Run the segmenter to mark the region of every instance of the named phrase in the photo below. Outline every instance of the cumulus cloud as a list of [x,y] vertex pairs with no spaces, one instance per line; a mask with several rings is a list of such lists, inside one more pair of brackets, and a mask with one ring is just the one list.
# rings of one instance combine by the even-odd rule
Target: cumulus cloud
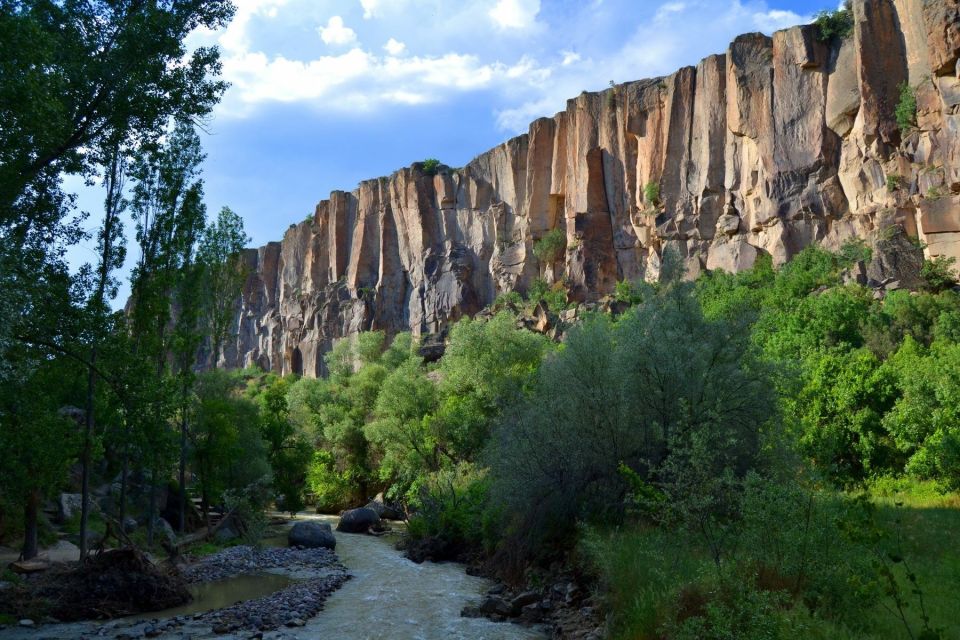
[[376,17],[381,5],[381,0],[359,0],[364,13],[363,14],[364,19],[370,19]]
[[754,28],[767,33],[799,24],[810,21],[810,17],[802,16],[791,11],[781,10],[772,10],[764,12],[757,12],[753,14],[752,19]]
[[495,6],[490,10],[488,14],[497,26],[503,29],[513,29],[522,30],[527,29],[534,25],[536,17],[540,10],[540,0],[498,0]]
[[565,50],[560,52],[562,57],[561,66],[568,66],[577,62],[581,60],[581,56],[577,53],[569,50]]
[[390,38],[383,48],[392,56],[398,56],[402,54],[406,49],[405,43],[399,41],[394,38]]
[[356,40],[356,33],[350,28],[345,26],[343,19],[339,16],[331,16],[326,25],[318,28],[318,32],[324,43],[331,45],[344,45],[352,43]]
[[[420,105],[451,100],[467,92],[482,92],[498,127],[510,133],[524,130],[531,120],[563,109],[567,100],[585,90],[603,89],[610,79],[620,82],[667,74],[706,55],[723,51],[736,34],[757,29],[768,32],[810,19],[775,6],[779,0],[659,0],[641,14],[631,0],[608,0],[573,5],[562,11],[536,0],[463,0],[454,6],[443,0],[360,0],[351,13],[329,17],[314,0],[236,0],[238,15],[224,32],[195,34],[197,44],[218,43],[223,50],[224,78],[233,85],[218,112],[242,118],[268,102],[298,102],[326,112],[373,112],[387,105]],[[321,38],[314,47],[287,48],[288,35],[312,21]],[[361,14],[366,18],[384,18],[364,23],[358,34],[342,19]]]

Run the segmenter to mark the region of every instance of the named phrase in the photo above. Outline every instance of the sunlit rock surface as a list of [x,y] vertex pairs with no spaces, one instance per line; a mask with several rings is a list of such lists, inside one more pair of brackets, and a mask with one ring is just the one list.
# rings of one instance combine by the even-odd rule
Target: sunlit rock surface
[[[528,132],[480,155],[463,168],[427,175],[420,164],[362,183],[352,192],[337,191],[318,204],[312,219],[289,228],[282,240],[247,252],[248,277],[238,309],[236,341],[223,352],[223,366],[256,365],[282,374],[324,375],[323,355],[337,340],[367,329],[430,335],[490,304],[501,291],[524,290],[538,277],[564,282],[574,300],[593,300],[610,292],[619,279],[658,278],[661,252],[670,247],[683,255],[691,278],[706,269],[744,270],[766,253],[779,265],[812,243],[835,249],[854,236],[873,243],[883,228],[896,224],[927,245],[928,255],[960,256],[960,0],[855,0],[855,32],[843,42],[820,43],[812,26],[738,37],[727,50],[666,77],[632,82],[570,99],[564,112],[532,122]],[[538,239],[555,227],[566,232],[566,255],[555,264],[540,264],[532,250]],[[914,87],[918,105],[917,128],[900,132],[893,116],[903,81]]]

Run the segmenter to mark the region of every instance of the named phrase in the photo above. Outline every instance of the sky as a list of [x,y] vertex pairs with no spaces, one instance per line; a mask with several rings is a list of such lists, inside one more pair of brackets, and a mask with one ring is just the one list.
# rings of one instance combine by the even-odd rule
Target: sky
[[[774,30],[810,21],[813,14],[831,3],[811,0],[236,0],[237,14],[224,31],[197,31],[188,38],[188,46],[217,45],[221,50],[224,79],[231,83],[201,137],[208,157],[204,166],[205,198],[210,218],[225,204],[242,216],[253,247],[281,238],[287,227],[306,218],[333,189],[352,190],[360,180],[384,175],[429,157],[459,167],[480,153],[527,129],[530,120],[562,111],[567,100],[586,90],[601,90],[610,84],[669,74],[708,55],[724,51],[736,34]],[[91,213],[87,226],[95,229],[102,206],[102,192],[69,179],[66,186],[78,192],[78,206]],[[69,252],[72,265],[95,259],[93,238]],[[128,269],[139,255],[128,233]],[[122,306],[130,288],[123,286],[114,306]]]

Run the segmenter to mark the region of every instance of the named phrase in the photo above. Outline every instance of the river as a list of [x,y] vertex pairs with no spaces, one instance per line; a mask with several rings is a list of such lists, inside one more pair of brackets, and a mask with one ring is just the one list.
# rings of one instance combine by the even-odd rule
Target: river
[[[418,640],[529,639],[545,637],[542,633],[508,623],[495,623],[483,618],[462,618],[459,611],[467,604],[475,604],[490,584],[487,580],[467,575],[462,565],[451,563],[413,563],[396,551],[391,540],[372,536],[336,533],[338,555],[354,577],[327,600],[325,610],[296,633],[297,638],[336,638]],[[335,518],[325,520],[335,524]]]
[[[335,638],[339,640],[529,640],[546,637],[541,630],[505,623],[495,623],[483,618],[465,618],[460,616],[461,609],[468,604],[477,604],[491,583],[485,579],[467,575],[462,565],[451,563],[412,563],[396,550],[391,538],[337,532],[337,554],[353,577],[326,600],[325,609],[301,627],[280,629],[263,634],[264,639],[314,640],[318,638]],[[66,639],[95,637],[140,636],[150,619],[162,619],[179,614],[204,610],[240,599],[263,596],[274,585],[281,589],[287,582],[275,575],[284,571],[270,570],[274,575],[244,576],[197,587],[198,600],[185,608],[145,615],[138,621],[130,619],[107,622],[43,625],[31,629],[16,627],[0,631],[0,638],[15,640]],[[159,638],[212,638],[209,627],[189,622],[186,626],[160,634]],[[297,520],[309,518],[336,524],[336,517],[300,515]],[[278,544],[284,538],[272,538],[266,542]],[[246,638],[251,634],[241,634],[229,638]]]

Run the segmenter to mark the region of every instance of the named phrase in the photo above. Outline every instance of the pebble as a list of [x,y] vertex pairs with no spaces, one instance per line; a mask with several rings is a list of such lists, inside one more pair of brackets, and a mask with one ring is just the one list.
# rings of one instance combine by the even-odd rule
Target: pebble
[[21,619],[18,624],[22,627],[32,627],[36,624],[35,623],[32,619]]
[[315,576],[294,583],[286,588],[258,599],[240,602],[228,607],[194,615],[192,620],[212,625],[214,633],[223,634],[241,631],[259,633],[276,630],[281,627],[303,627],[306,620],[316,615],[322,610],[325,599],[351,577],[332,551],[326,549],[284,548],[271,548],[257,549],[247,546],[237,546],[218,552],[185,569],[183,573],[188,582],[194,583],[220,580],[248,572],[280,567],[292,571],[308,571]]
[[191,583],[216,581],[259,570],[281,567],[287,569],[316,569],[326,567],[342,569],[343,568],[334,552],[324,548],[308,549],[299,547],[291,548],[266,548],[258,549],[245,545],[225,549],[209,556],[186,568],[182,572],[186,580]]

